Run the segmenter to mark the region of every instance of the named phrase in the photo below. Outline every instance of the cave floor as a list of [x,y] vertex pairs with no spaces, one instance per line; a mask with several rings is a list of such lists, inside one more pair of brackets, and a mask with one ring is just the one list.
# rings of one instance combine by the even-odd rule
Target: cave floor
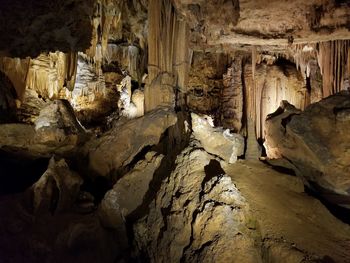
[[[256,219],[256,228],[261,231],[262,240],[273,240],[282,243],[284,248],[316,255],[324,255],[324,259],[330,257],[337,262],[350,262],[350,226],[335,218],[320,201],[304,192],[304,187],[302,182],[298,177],[281,173],[258,161],[244,161],[240,160],[234,164],[221,163],[224,170],[231,178],[246,199]],[[295,253],[295,257],[298,257],[298,253]]]

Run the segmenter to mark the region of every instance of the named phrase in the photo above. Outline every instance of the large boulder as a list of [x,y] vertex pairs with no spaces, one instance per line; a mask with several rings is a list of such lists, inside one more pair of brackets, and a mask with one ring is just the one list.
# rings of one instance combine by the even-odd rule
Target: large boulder
[[147,146],[150,146],[158,144],[162,135],[168,128],[176,123],[177,119],[176,114],[170,108],[162,107],[154,110],[139,118],[133,119],[128,121],[122,125],[113,127],[111,130],[104,134],[99,138],[92,140],[85,145],[84,150],[84,154],[88,156],[90,170],[101,176],[111,176],[114,172],[130,163],[139,152]]
[[72,107],[67,100],[55,100],[42,109],[38,118],[36,119],[35,124],[36,136],[40,138],[41,142],[47,144],[51,144],[59,146],[71,145],[75,146],[80,141],[80,136],[84,134],[85,130],[78,121],[75,116],[74,111]]
[[291,163],[297,174],[303,177],[308,184],[316,190],[321,192],[330,201],[342,205],[350,205],[350,132],[350,96],[349,92],[345,91],[329,97],[307,107],[305,111],[301,112],[285,102],[273,115],[266,119],[265,144],[268,158],[285,158]]
[[68,155],[75,151],[77,146],[79,145],[87,139],[87,134],[84,129],[75,117],[73,109],[67,100],[57,100],[47,104],[40,112],[40,114],[35,121],[35,125],[13,123],[0,125],[0,148],[6,151],[12,152],[31,157],[49,157],[53,154]]
[[153,178],[154,173],[159,166],[164,156],[162,155],[158,155],[154,152],[150,152],[146,154],[145,159],[138,162],[132,170],[125,175],[115,184],[111,190],[107,192],[99,207],[99,213],[102,221],[106,227],[115,228],[123,221],[119,219],[125,218],[138,208],[142,203],[149,189],[149,185]]
[[220,165],[220,163],[198,146],[186,148],[178,157],[175,170],[162,182],[155,199],[149,205],[149,212],[134,225],[134,234],[137,247],[148,255],[150,262],[260,262],[259,248],[254,246],[254,238],[247,226],[250,216],[249,207],[245,200],[232,182],[230,177],[226,176]]
[[244,155],[244,139],[242,135],[235,133],[231,133],[227,128],[226,130],[220,127],[214,127],[208,116],[203,116],[203,117],[191,112],[193,135],[194,133],[195,138],[199,140],[203,147],[207,152],[218,156],[230,163],[233,163],[237,161],[237,157]]
[[77,174],[71,171],[64,159],[59,160],[55,160],[55,157],[51,157],[48,168],[38,181],[29,189],[33,194],[33,207],[35,212],[49,212],[53,213],[66,211],[72,208],[78,198],[80,187],[83,183],[83,179]]

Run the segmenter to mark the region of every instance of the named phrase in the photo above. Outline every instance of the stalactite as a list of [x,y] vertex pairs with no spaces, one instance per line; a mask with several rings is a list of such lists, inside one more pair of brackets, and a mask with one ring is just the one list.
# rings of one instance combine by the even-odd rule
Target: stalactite
[[256,63],[257,51],[256,46],[253,46],[252,49],[251,62],[252,60],[252,76],[254,82],[255,76]]
[[348,63],[350,40],[336,40],[332,41],[318,43],[318,54],[317,52],[318,63],[320,67],[323,81],[323,98],[333,94],[338,92],[345,88],[344,83],[344,78],[350,73]]
[[29,58],[25,59],[13,58],[2,57],[1,59],[0,57],[0,71],[4,73],[9,79],[12,83],[15,89],[16,89],[17,97],[21,100],[24,94],[26,86],[26,81],[27,75],[29,68],[30,60]]
[[69,91],[72,91],[74,88],[76,78],[77,68],[77,64],[78,54],[74,52],[75,53],[71,52],[66,55],[66,76],[67,84],[66,86]]

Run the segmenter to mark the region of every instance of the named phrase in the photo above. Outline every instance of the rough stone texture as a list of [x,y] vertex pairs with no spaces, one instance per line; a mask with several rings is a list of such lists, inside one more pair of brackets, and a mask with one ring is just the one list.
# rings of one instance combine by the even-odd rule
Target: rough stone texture
[[40,114],[40,112],[49,102],[45,101],[43,98],[39,98],[39,96],[35,90],[27,89],[24,92],[20,106],[17,110],[16,114],[19,121],[24,123],[33,124]]
[[223,77],[223,81],[224,87],[221,95],[222,123],[223,127],[234,131],[238,133],[241,131],[242,125],[243,109],[244,111],[243,105],[244,99],[243,95],[242,72],[242,57],[236,56],[232,66],[227,69],[227,73]]
[[226,66],[228,62],[228,56],[222,53],[217,54],[194,51],[192,57],[192,62],[189,74],[187,86],[187,104],[190,110],[197,113],[210,114],[214,113],[219,110],[220,100],[220,96],[223,86],[223,75],[226,70]]
[[49,157],[55,153],[65,155],[69,154],[75,151],[77,146],[88,138],[84,129],[80,124],[75,117],[73,110],[67,101],[57,100],[46,105],[41,111],[39,116],[35,121],[35,126],[24,124],[15,123],[11,124],[2,124],[0,131],[0,146],[3,150],[17,153],[33,157]]
[[165,130],[176,123],[177,119],[176,114],[169,108],[158,108],[150,112],[139,118],[128,121],[121,126],[116,127],[104,134],[99,138],[94,139],[87,143],[84,148],[84,154],[88,155],[89,163],[89,168],[93,171],[102,176],[110,176],[113,172],[122,167],[127,165],[132,161],[136,154],[140,152],[144,147],[157,144]]
[[75,146],[79,143],[80,137],[84,136],[85,130],[78,121],[75,116],[72,108],[68,101],[62,100],[56,100],[49,104],[41,110],[39,117],[36,119],[35,124],[36,136],[39,140],[40,137],[40,142],[48,145],[53,144],[57,146]]
[[350,8],[348,4],[344,2],[315,0],[306,2],[302,0],[288,2],[259,0],[221,1],[177,0],[174,3],[178,11],[183,14],[193,32],[191,39],[192,45],[196,47],[209,45],[210,46],[217,45],[219,50],[221,44],[241,46],[245,44],[256,45],[288,45],[288,40],[293,42],[324,41],[335,39],[345,39],[349,37],[349,32],[348,28]]
[[184,150],[177,158],[175,170],[163,181],[154,201],[149,206],[149,214],[143,218],[134,226],[135,240],[139,250],[147,253],[151,262],[261,262],[259,251],[254,245],[254,233],[245,225],[249,219],[249,207],[238,190],[221,168],[219,163],[204,151],[196,147]]
[[[101,203],[100,212],[102,222],[107,226],[112,228],[118,226],[119,221],[119,217],[125,218],[141,205],[146,194],[149,189],[149,184],[153,178],[154,172],[159,166],[163,158],[163,155],[158,155],[154,152],[146,153],[145,160],[139,161],[131,171],[126,174],[114,185],[112,190],[108,191]],[[113,219],[117,217],[117,220]]]
[[56,161],[54,157],[52,157],[47,170],[35,184],[30,189],[33,193],[33,205],[35,213],[44,212],[59,213],[72,208],[73,204],[77,201],[78,196],[83,180],[80,176],[70,171],[68,166],[64,159],[58,160]]
[[225,130],[220,127],[215,128],[211,122],[210,124],[210,117],[206,116],[202,117],[194,113],[191,113],[193,134],[201,143],[205,150],[209,153],[214,154],[220,157],[226,161],[230,163],[235,163],[238,157],[244,155],[244,139],[241,135],[234,133],[230,133],[229,129]]
[[342,222],[331,214],[327,208],[318,200],[305,193],[302,180],[298,177],[285,174],[277,171],[259,161],[240,161],[232,165],[229,165],[222,162],[222,166],[225,171],[232,179],[236,186],[244,197],[250,208],[253,214],[249,223],[250,228],[257,229],[261,234],[261,241],[260,246],[262,253],[263,262],[279,263],[280,262],[288,262],[292,263],[299,262],[331,262],[348,263],[350,256],[350,252],[349,248],[350,244],[350,229],[349,225]]
[[348,176],[350,171],[350,156],[349,151],[350,145],[349,128],[350,130],[349,121],[350,96],[349,92],[345,91],[329,97],[307,107],[305,111],[296,115],[296,110],[288,111],[289,106],[279,109],[271,118],[267,120],[266,137],[267,155],[271,158],[275,158],[284,157],[295,166],[296,172],[317,189],[322,192],[329,201],[345,205],[349,205],[350,187],[350,181]]

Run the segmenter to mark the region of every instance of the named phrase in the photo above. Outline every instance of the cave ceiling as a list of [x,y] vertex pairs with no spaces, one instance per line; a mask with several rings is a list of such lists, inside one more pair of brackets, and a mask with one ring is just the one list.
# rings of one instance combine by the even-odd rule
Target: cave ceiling
[[[262,50],[283,50],[293,43],[309,43],[333,40],[349,39],[350,15],[350,5],[349,1],[299,0],[294,1],[262,0],[214,0],[204,1],[174,0],[173,4],[179,16],[187,22],[190,28],[190,45],[192,49],[215,51],[226,49],[246,49],[255,44]],[[103,23],[108,22],[109,16],[115,16],[122,20],[122,37],[118,30],[117,21],[113,21],[109,34],[109,40],[118,41],[126,38],[130,41],[134,38],[142,39],[147,32],[142,26],[148,23],[145,18],[148,1],[98,0],[67,0],[39,1],[0,0],[0,19],[1,23],[0,34],[0,54],[15,57],[37,57],[41,52],[56,51],[84,51],[89,47],[94,38],[93,27],[91,21],[100,15]]]

